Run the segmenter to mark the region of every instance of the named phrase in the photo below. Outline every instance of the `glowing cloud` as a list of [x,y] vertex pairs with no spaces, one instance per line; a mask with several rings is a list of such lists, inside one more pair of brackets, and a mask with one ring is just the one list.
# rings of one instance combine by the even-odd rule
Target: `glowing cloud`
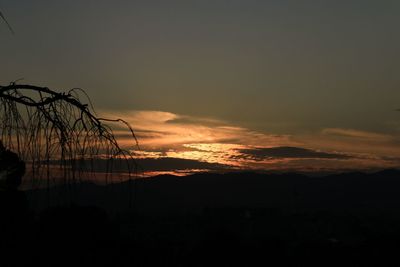
[[[160,111],[127,111],[125,112],[105,112],[104,116],[120,117],[125,118],[134,128],[139,140],[141,150],[136,152],[138,159],[170,159],[185,160],[202,163],[197,166],[213,166],[212,170],[241,169],[274,170],[321,171],[365,169],[394,167],[399,166],[400,152],[395,152],[393,144],[399,140],[393,136],[350,129],[329,128],[307,135],[279,135],[263,133],[240,127],[218,119],[189,116]],[[122,131],[117,131],[120,140],[128,147],[129,134]],[[171,164],[171,170],[191,172],[182,165]],[[371,152],[371,143],[377,146]],[[145,164],[149,161],[141,161]],[[149,170],[154,168],[149,166]]]
[[[227,143],[253,145],[261,144],[265,144],[269,146],[292,145],[299,144],[289,139],[290,135],[270,135],[249,130],[245,128],[230,125],[226,122],[210,118],[201,118],[190,116],[186,116],[175,114],[169,112],[153,111],[129,111],[120,113],[112,112],[105,112],[104,116],[121,117],[127,120],[134,128],[140,140],[140,145],[147,148],[173,148],[174,146],[195,143]],[[123,138],[123,133],[119,133]]]

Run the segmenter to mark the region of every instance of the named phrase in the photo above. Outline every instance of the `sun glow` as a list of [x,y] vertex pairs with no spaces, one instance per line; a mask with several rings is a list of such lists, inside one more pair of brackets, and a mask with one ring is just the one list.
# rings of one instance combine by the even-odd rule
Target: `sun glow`
[[202,143],[200,144],[196,143],[193,144],[184,144],[183,147],[190,150],[182,151],[171,151],[167,152],[167,156],[170,157],[180,158],[201,161],[205,162],[222,164],[237,167],[244,167],[241,161],[236,160],[240,155],[239,150],[245,148],[246,146],[234,144],[212,143]]
[[[115,132],[123,145],[134,151],[137,159],[174,159],[194,161],[200,163],[214,164],[212,169],[216,170],[216,164],[222,169],[238,170],[242,169],[271,170],[300,170],[307,171],[361,169],[375,168],[380,166],[386,168],[399,166],[400,154],[393,149],[397,137],[346,129],[322,129],[318,132],[307,135],[282,135],[264,133],[233,125],[227,122],[211,118],[206,118],[174,114],[169,112],[155,111],[130,111],[118,113],[106,113],[105,116],[120,117],[125,118],[132,125],[139,140],[141,151],[131,145],[130,137],[126,132],[120,131]],[[182,167],[178,170],[171,165],[171,171],[182,174],[187,172],[194,173],[189,169],[208,171],[208,167],[204,164],[204,167]],[[364,149],[366,141],[376,144],[376,151],[380,151],[382,155],[370,153]],[[276,154],[268,148],[283,148],[283,154]],[[299,148],[303,153],[298,155]],[[387,158],[387,154],[393,155]]]

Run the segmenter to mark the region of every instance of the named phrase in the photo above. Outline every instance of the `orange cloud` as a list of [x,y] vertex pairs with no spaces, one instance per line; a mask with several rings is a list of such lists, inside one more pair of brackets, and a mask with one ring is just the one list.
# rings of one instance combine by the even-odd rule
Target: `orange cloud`
[[[136,152],[138,158],[165,158],[191,160],[207,163],[229,166],[233,169],[288,170],[301,170],[306,171],[372,169],[395,167],[400,166],[400,148],[398,150],[399,138],[391,135],[362,131],[353,129],[327,128],[320,131],[306,135],[278,135],[259,132],[213,118],[208,118],[182,115],[160,111],[127,111],[125,112],[105,112],[104,116],[124,118],[131,124],[137,134],[142,150]],[[125,131],[115,131],[121,141],[128,147],[129,136]]]
[[339,151],[347,153],[359,154],[359,156],[372,158],[381,157],[400,157],[400,136],[351,129],[331,128],[327,128],[318,132],[306,135],[298,135],[295,139],[300,142],[307,144],[311,144],[315,148],[333,151]]
[[322,134],[329,135],[345,137],[360,139],[367,139],[375,141],[392,141],[394,138],[390,135],[371,132],[357,130],[351,129],[331,128],[327,128],[322,130]]
[[271,135],[257,132],[241,127],[231,125],[221,120],[214,119],[180,115],[168,112],[156,111],[128,111],[126,112],[104,112],[104,116],[113,117],[119,117],[123,118],[131,124],[140,139],[140,146],[145,147],[159,148],[194,143],[228,143],[252,145],[264,144],[268,146],[296,145],[296,142],[292,141],[289,135]]

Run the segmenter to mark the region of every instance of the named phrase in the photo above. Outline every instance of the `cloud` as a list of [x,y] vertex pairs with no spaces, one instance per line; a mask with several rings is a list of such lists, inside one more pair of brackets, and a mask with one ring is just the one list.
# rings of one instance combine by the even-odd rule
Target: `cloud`
[[[218,119],[181,115],[168,112],[158,111],[134,111],[116,112],[103,112],[102,116],[109,117],[119,117],[125,119],[133,128],[139,140],[140,145],[145,148],[164,147],[174,147],[192,143],[230,143],[251,145],[262,144],[267,144],[271,146],[282,145],[297,145],[290,139],[290,135],[273,135],[257,132],[246,128],[240,127]],[[117,132],[118,136],[125,142],[129,141],[130,136],[123,132]]]
[[267,148],[262,148],[242,149],[239,151],[249,158],[259,161],[270,159],[284,159],[282,158],[291,159],[348,159],[352,157],[344,154],[322,152],[304,148],[296,147],[271,147]]
[[[126,173],[135,166],[137,166],[139,171],[149,172],[162,171],[174,171],[197,170],[223,170],[232,169],[231,167],[223,164],[204,162],[196,160],[168,157],[164,157],[160,158],[138,158],[133,161],[128,160],[128,163],[121,159],[114,159],[111,163],[109,160],[96,158],[91,160],[80,161],[77,167],[78,168],[83,171],[89,171],[103,173],[111,170],[117,173]],[[51,162],[54,165],[58,165],[60,162],[56,160]]]
[[396,157],[400,157],[400,137],[397,135],[365,131],[354,129],[332,128],[325,128],[319,132],[311,133],[304,135],[299,134],[293,138],[299,142],[322,150],[333,151],[340,151],[349,154],[359,154],[363,157],[385,157],[389,156]]
[[198,169],[207,170],[222,170],[231,169],[231,167],[223,164],[205,162],[194,160],[178,158],[171,158],[168,157],[164,158],[150,158],[142,159],[138,160],[138,164],[143,167],[144,171],[153,171],[186,170],[194,170]]
[[[137,158],[149,165],[151,170],[156,169],[156,165],[164,166],[162,171],[184,168],[215,170],[220,169],[264,169],[311,170],[344,170],[393,167],[399,166],[399,162],[395,159],[400,157],[399,138],[393,135],[363,131],[355,129],[328,128],[306,134],[287,135],[283,134],[279,135],[256,131],[213,118],[183,115],[160,111],[127,111],[123,112],[104,112],[101,116],[112,117],[121,117],[131,124],[138,138],[141,151],[135,150]],[[129,132],[118,129],[114,133],[126,148],[135,149]]]
[[363,131],[352,129],[332,128],[327,128],[322,130],[322,134],[327,135],[339,136],[344,137],[360,139],[367,139],[375,141],[389,141],[393,139],[394,138],[390,135],[384,134],[365,131]]
[[173,119],[166,121],[166,123],[177,124],[182,124],[201,125],[214,126],[223,124],[225,123],[220,120],[209,118],[197,117],[191,116],[177,115],[177,117]]

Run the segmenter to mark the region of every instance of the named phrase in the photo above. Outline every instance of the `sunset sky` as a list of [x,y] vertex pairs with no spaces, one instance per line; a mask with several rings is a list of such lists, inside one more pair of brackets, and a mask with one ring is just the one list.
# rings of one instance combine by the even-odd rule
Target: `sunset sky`
[[[49,87],[61,91],[76,87],[85,88],[99,114],[127,119],[137,133],[141,150],[135,152],[139,158],[169,159],[170,165],[164,171],[257,169],[262,170],[303,170],[307,171],[377,169],[400,167],[400,111],[400,57],[400,0],[299,1],[275,0],[266,1],[252,0],[150,1],[103,1],[5,0],[0,2],[0,9],[14,29],[15,35],[11,34],[5,23],[0,22],[0,84],[4,85],[22,78],[19,82]],[[127,138],[128,132],[116,129],[116,134],[127,147],[134,148]]]

